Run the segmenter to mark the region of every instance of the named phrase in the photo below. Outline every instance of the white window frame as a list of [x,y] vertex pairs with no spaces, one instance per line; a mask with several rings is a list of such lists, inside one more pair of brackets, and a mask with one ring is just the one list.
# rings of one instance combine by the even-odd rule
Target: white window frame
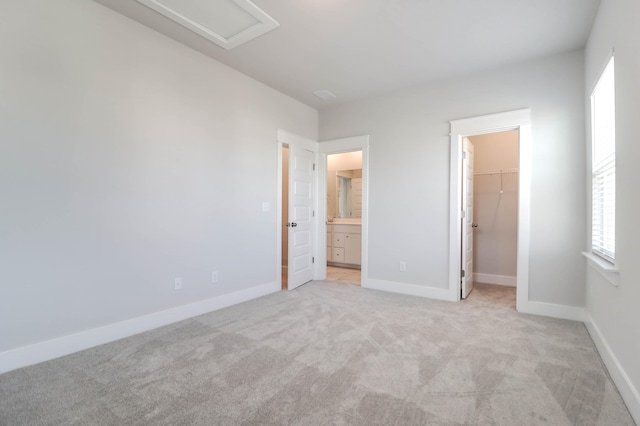
[[[597,81],[591,95],[591,106],[592,178],[591,192],[592,196],[591,221],[591,252],[613,265],[615,264],[615,215],[616,205],[615,194],[616,190],[615,173],[615,70],[614,57],[612,53]],[[604,84],[613,85],[612,92],[603,92]],[[608,112],[613,108],[613,116],[597,112],[604,109]]]

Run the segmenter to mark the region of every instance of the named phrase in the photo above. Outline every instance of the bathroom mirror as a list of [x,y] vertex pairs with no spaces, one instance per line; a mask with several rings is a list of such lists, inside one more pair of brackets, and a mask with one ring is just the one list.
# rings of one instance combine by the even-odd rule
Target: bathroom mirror
[[353,151],[327,155],[327,220],[331,220],[335,218],[362,218],[362,150]]
[[362,218],[362,169],[354,169],[352,170],[339,170],[328,173],[327,188],[327,213],[330,218]]

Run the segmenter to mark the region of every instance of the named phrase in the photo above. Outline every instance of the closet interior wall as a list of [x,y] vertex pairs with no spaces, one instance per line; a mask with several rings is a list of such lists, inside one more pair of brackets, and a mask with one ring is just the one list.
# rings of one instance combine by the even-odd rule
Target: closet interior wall
[[518,130],[475,136],[470,138],[475,150],[474,181],[474,222],[478,224],[474,236],[474,281],[516,286],[518,194]]

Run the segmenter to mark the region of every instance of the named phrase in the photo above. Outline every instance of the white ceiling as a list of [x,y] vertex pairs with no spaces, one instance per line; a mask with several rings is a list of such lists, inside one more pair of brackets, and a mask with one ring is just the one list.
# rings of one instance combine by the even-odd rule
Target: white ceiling
[[[601,0],[252,0],[255,4],[280,24],[278,28],[233,49],[227,50],[192,32],[134,0],[95,0],[113,9],[315,108],[356,100],[441,79],[487,70],[509,64],[577,49],[584,47]],[[313,92],[324,88],[335,94],[336,98],[325,101],[316,97]],[[182,0],[187,2],[198,3],[217,0]]]

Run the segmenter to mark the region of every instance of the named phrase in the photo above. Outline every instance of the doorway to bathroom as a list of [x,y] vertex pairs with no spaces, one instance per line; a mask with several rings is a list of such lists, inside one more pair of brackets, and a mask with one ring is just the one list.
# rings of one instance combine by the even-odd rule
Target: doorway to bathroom
[[[319,279],[330,279],[341,282],[357,284],[364,288],[368,287],[368,233],[369,135],[361,135],[346,138],[323,141],[318,144],[320,156],[318,185],[319,214],[318,255]],[[336,154],[348,154],[337,162],[329,161],[329,157]],[[360,202],[352,196],[361,192]]]
[[326,171],[327,253],[327,279],[360,286],[362,257],[361,252],[362,230],[362,213],[363,209],[362,198],[363,181],[362,164],[362,150],[352,151],[327,155]]

